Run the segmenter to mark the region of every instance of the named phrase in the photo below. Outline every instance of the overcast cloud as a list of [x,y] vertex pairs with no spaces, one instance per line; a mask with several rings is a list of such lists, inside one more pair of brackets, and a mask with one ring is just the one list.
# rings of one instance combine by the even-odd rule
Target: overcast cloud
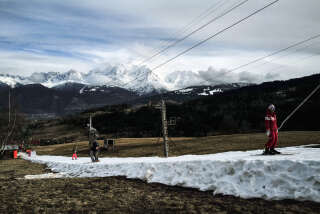
[[[116,64],[138,64],[144,59],[169,42],[182,36],[174,33],[182,28],[205,10],[216,4],[216,9],[203,20],[198,19],[197,25],[192,25],[189,32],[214,17],[241,1],[237,0],[174,0],[149,1],[145,0],[120,0],[116,1],[86,0],[30,0],[26,1],[12,0],[0,0],[0,73],[16,75],[29,75],[34,72],[43,72],[54,71],[63,72],[73,69],[83,72],[87,72],[105,63]],[[281,0],[274,5],[235,27],[229,30],[155,71],[163,79],[167,78],[170,73],[193,76],[195,83],[207,80],[211,82],[232,81],[260,82],[278,79],[287,79],[315,73],[319,73],[320,59],[320,39],[313,40],[303,45],[281,54],[232,72],[227,72],[238,66],[320,33],[319,23],[320,19],[320,0]],[[146,64],[147,67],[152,68],[210,35],[215,33],[272,1],[268,0],[250,0],[231,13],[215,22]]]

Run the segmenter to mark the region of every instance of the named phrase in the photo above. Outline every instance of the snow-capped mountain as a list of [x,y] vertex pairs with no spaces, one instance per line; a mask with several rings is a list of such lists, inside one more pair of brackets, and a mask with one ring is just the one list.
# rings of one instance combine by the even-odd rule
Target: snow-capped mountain
[[33,84],[40,84],[49,88],[51,88],[68,83],[74,83],[86,85],[91,86],[114,86],[127,89],[135,92],[139,94],[146,94],[156,92],[160,92],[168,88],[157,78],[153,75],[147,67],[141,66],[143,67],[133,66],[126,67],[123,65],[110,65],[108,64],[92,70],[87,73],[82,73],[74,70],[70,70],[64,73],[54,72],[39,73],[39,72],[34,73],[27,77],[0,74],[0,82],[4,83],[13,87],[20,84],[22,85]]
[[12,87],[16,87],[15,86],[20,84],[23,85],[32,84],[32,81],[28,80],[30,79],[26,77],[22,77],[17,75],[1,74],[0,75],[0,83],[2,83],[8,85]]
[[136,66],[129,66],[127,67],[123,65],[111,66],[113,65],[105,65],[105,66],[92,70],[87,74],[85,76],[86,84],[93,85],[100,85],[115,86],[123,88],[142,94],[150,93],[155,92],[160,92],[167,89],[165,85],[151,73],[150,69],[144,66],[140,67]]
[[33,83],[39,83],[47,87],[51,88],[55,86],[70,82],[80,83],[84,84],[85,82],[84,75],[80,72],[78,72],[74,70],[69,70],[68,72],[62,73],[55,72],[41,73],[34,73],[29,77],[27,78]]
[[[198,96],[212,95],[229,89],[246,86],[248,83],[236,83],[236,85],[228,84],[225,85],[220,89],[214,86],[209,86],[209,88],[196,89],[192,92],[189,87],[196,85],[200,86],[207,85],[213,85],[204,81],[203,76],[198,73],[190,71],[175,71],[162,77],[162,78],[151,72],[149,68],[145,66],[128,65],[118,64],[114,65],[108,64],[104,64],[86,73],[70,70],[64,73],[54,72],[36,72],[26,77],[15,75],[0,74],[0,83],[2,83],[14,87],[21,85],[40,84],[48,88],[70,87],[74,89],[76,88],[80,94],[83,92],[82,88],[103,87],[115,87],[122,88],[140,95],[151,95],[169,91],[179,88],[186,88],[188,89],[178,90],[173,93],[186,95],[190,94]],[[216,82],[215,86],[220,82]]]

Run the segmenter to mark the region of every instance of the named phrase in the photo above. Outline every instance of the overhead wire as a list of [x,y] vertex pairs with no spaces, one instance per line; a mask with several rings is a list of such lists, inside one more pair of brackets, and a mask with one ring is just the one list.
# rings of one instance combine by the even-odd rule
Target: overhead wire
[[[244,0],[246,1],[242,1],[241,3],[234,6],[230,9],[218,16],[210,20],[210,21],[194,30],[190,33],[184,36],[183,37],[172,42],[166,47],[160,50],[155,54],[145,59],[140,63],[137,65],[140,66],[149,61],[157,56],[158,56],[167,50],[173,47],[177,44],[183,41],[188,38],[192,35],[197,32],[221,18],[231,12],[245,3],[250,0]],[[211,12],[213,12],[214,11],[227,2],[228,1],[222,1],[219,3],[223,2],[223,4],[218,6],[217,8],[214,8],[214,5],[209,8],[209,12],[211,8],[212,8],[216,9]],[[139,76],[138,78],[135,78],[131,81],[135,81],[139,79]],[[127,83],[125,83],[125,84],[121,86],[125,86],[129,84]],[[141,73],[141,77],[143,75],[145,75],[145,73]],[[206,18],[206,15],[203,17]],[[185,29],[188,30],[188,28]]]
[[[302,58],[300,60],[293,63],[290,65],[295,65],[302,62],[302,61],[312,58],[316,56],[320,56],[320,52],[316,52],[316,53],[310,55]],[[279,65],[278,67],[271,69],[268,70],[272,71],[271,70],[274,72],[274,71],[278,71],[282,69],[284,69],[282,68],[286,65]]]
[[195,48],[199,46],[213,38],[217,36],[235,26],[245,21],[251,17],[262,11],[267,8],[279,1],[280,0],[276,0],[272,2],[259,9],[255,11],[249,15],[239,20],[227,27],[212,35],[201,41],[181,52],[175,56],[169,59],[162,63],[151,69],[152,71],[152,72],[161,67],[167,64],[177,58]]
[[232,72],[244,67],[252,64],[267,58],[277,54],[285,51],[292,48],[307,42],[315,39],[320,37],[320,34],[317,34],[317,35],[310,37],[304,40],[291,45],[287,47],[271,53],[267,55],[254,60],[240,66],[234,68],[229,71]]
[[310,41],[316,39],[320,37],[320,34],[317,34],[301,41],[295,43],[279,50],[277,50],[273,52],[262,57],[260,57],[249,62],[233,68],[223,73],[217,75],[211,78],[211,80],[206,80],[202,82],[198,83],[200,84],[212,81],[214,79],[212,78],[217,78],[240,69],[263,60],[271,56],[273,56],[280,53],[290,49],[294,47],[296,47],[300,45]]
[[[280,56],[276,58],[271,59],[262,63],[263,64],[253,65],[253,67],[251,67],[249,71],[253,69],[254,68],[260,67],[266,64],[271,64],[273,62],[278,60],[289,56],[298,52],[300,52],[309,48],[312,46],[313,46],[318,43],[319,43],[319,41],[315,41],[317,42],[314,42],[303,47],[299,48],[296,49],[292,51]],[[245,70],[248,71],[248,69]]]
[[[221,0],[217,2],[216,2],[213,4],[207,9],[196,17],[188,24],[180,30],[182,33],[191,29],[189,28],[192,27],[193,23],[197,21],[199,21],[205,18],[209,15],[214,12],[225,4],[231,0]],[[131,80],[127,83],[122,84],[118,85],[112,85],[115,86],[122,87],[126,86],[130,83],[135,81],[140,78],[139,77]],[[147,57],[145,57],[146,59],[138,65],[136,66],[140,66],[145,62],[146,62]],[[106,83],[104,84],[107,85],[108,85],[114,81],[110,81]],[[145,75],[146,72],[144,72],[140,74],[142,75],[140,76]],[[85,85],[81,91],[83,91],[86,87]],[[154,58],[155,56],[151,57]],[[212,20],[211,24],[213,22]],[[179,32],[178,30],[177,34]],[[126,66],[125,69],[127,69]],[[247,1],[249,0],[245,0]],[[150,58],[149,56],[148,58]]]
[[[257,14],[267,8],[271,6],[281,0],[276,0],[272,2],[255,11],[247,16],[239,20],[225,28],[212,35],[201,41],[181,52],[175,56],[169,59],[153,68],[148,71],[147,72],[151,74],[152,73],[155,75],[153,76],[158,76],[153,72],[157,69],[172,61],[182,55],[197,47],[211,39],[230,29],[235,26],[245,21],[251,17]],[[135,78],[134,79],[127,82],[118,86],[119,87],[123,87],[141,78],[144,73],[140,75],[139,75]]]
[[231,12],[244,4],[250,0],[245,0],[237,4],[221,14],[211,19],[207,22],[189,33],[181,38],[174,41],[167,46],[156,53],[150,57],[144,60],[140,63],[140,65],[144,63],[149,61],[155,57],[158,56],[164,52],[190,37],[192,35],[196,33],[214,22],[230,13]]
[[[253,62],[258,62],[260,59],[260,61],[264,59],[268,56],[272,55],[272,56],[280,53],[290,49],[291,48],[298,46],[297,44],[301,45],[312,40],[316,39],[320,37],[320,34],[317,34],[319,35],[309,37],[308,39],[303,39],[305,40],[300,41],[288,46],[288,47],[277,50],[263,57],[260,57],[256,59],[242,65],[238,66],[223,73],[216,75],[209,80],[205,80],[198,83],[198,85],[203,85],[201,84],[209,83],[216,78],[223,76],[236,70],[240,67],[245,67],[244,65],[248,66],[249,64],[253,64]],[[320,52],[317,52],[303,59],[302,60],[310,58],[315,56],[320,55]],[[153,75],[159,80],[160,80],[159,76],[153,72]],[[178,91],[183,89],[186,87],[182,88],[174,90],[174,91]],[[222,83],[224,83],[224,81],[219,81]],[[295,63],[299,63],[298,61]],[[282,66],[281,67],[282,69]]]
[[[201,13],[196,17],[189,23],[182,28],[170,35],[169,37],[171,37],[171,40],[176,40],[175,37],[178,37],[184,33],[189,31],[193,26],[194,25],[196,25],[201,21],[206,18],[221,7],[229,1],[231,0],[221,0],[218,2],[216,2],[203,12]],[[173,42],[171,41],[164,41],[159,45],[161,48],[155,48],[151,51],[157,52],[162,49],[162,45],[163,46],[166,46],[171,43]],[[143,61],[147,59],[149,57],[145,57],[145,58]]]

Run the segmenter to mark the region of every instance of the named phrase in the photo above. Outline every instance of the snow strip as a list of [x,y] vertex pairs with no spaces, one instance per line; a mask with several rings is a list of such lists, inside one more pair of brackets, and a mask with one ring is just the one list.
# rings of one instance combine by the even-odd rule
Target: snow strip
[[241,152],[230,152],[207,155],[190,155],[166,158],[154,157],[128,158],[100,158],[100,162],[96,163],[91,163],[90,159],[85,157],[77,160],[71,160],[71,157],[53,156],[38,156],[36,155],[29,157],[25,154],[20,155],[25,159],[30,160],[34,162],[46,164],[49,168],[55,172],[62,173],[69,177],[92,177],[125,176],[128,178],[136,178],[145,180],[148,182],[156,182],[168,185],[174,185],[197,188],[204,191],[208,190],[212,190],[214,194],[222,194],[238,196],[244,198],[260,198],[276,200],[285,199],[308,200],[320,202],[320,148],[292,147],[278,149],[285,155],[269,156],[262,156],[260,150]]
[[62,173],[46,173],[46,174],[30,175],[25,175],[25,177],[23,178],[28,179],[43,179],[58,178],[62,178],[67,177]]

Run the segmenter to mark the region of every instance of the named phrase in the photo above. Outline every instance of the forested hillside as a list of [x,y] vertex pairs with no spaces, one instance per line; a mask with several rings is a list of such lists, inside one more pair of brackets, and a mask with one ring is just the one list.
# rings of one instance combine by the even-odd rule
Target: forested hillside
[[[169,128],[169,136],[204,136],[225,133],[236,133],[258,131],[264,131],[264,118],[267,106],[271,103],[275,104],[279,125],[285,118],[320,82],[320,74],[310,76],[286,81],[277,81],[264,83],[216,94],[216,95],[195,100],[180,105],[168,104],[167,109],[168,118],[175,117],[177,121],[176,125]],[[109,106],[85,112],[81,114],[67,117],[61,120],[61,123],[83,128],[87,123],[89,114],[94,114],[94,126],[103,134],[125,137],[136,137],[159,136],[161,124],[160,110],[152,106],[145,106],[138,109],[132,109],[126,105],[119,106]],[[282,130],[320,130],[320,116],[319,112],[320,106],[320,92],[318,91],[286,124]]]

